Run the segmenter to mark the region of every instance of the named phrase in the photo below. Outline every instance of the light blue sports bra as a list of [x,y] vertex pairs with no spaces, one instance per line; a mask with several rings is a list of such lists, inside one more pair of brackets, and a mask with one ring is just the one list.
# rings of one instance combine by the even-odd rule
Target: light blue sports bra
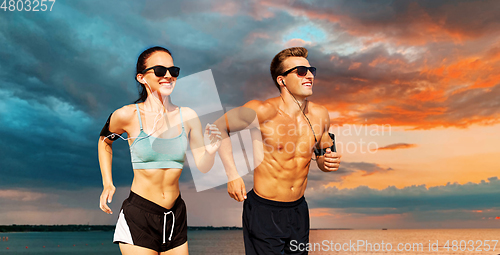
[[182,128],[182,132],[177,136],[173,138],[168,138],[168,139],[149,136],[143,131],[142,123],[138,105],[136,104],[138,119],[139,117],[140,128],[140,132],[138,136],[130,146],[131,158],[133,169],[147,169],[170,168],[178,168],[182,169],[183,167],[185,155],[187,148],[187,136],[184,129],[184,125],[182,119],[182,114],[179,106],[179,111]]

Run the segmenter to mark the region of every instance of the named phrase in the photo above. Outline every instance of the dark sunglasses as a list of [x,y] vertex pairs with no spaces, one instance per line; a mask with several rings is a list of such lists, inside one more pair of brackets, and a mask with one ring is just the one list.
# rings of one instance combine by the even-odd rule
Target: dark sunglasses
[[297,72],[298,76],[306,76],[309,69],[313,75],[314,77],[316,74],[316,69],[315,67],[297,66],[288,70],[281,74],[282,76],[286,76],[287,75],[296,69],[297,69]]
[[171,67],[157,66],[153,66],[142,71],[141,73],[143,74],[152,69],[154,70],[154,74],[158,77],[164,77],[168,71],[172,77],[178,77],[180,72],[180,68],[178,67],[173,66]]

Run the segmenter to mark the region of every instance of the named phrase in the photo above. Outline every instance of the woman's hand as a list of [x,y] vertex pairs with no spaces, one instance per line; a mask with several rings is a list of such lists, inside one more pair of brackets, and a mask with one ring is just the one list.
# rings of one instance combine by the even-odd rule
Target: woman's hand
[[112,185],[110,186],[105,186],[102,193],[100,197],[100,209],[108,214],[112,214],[113,213],[109,207],[108,207],[107,203],[111,203],[113,195],[114,195],[116,188]]
[[214,154],[219,148],[220,147],[222,138],[221,137],[221,133],[217,126],[213,124],[207,124],[205,129],[204,136],[204,140],[205,148],[206,152],[210,154]]

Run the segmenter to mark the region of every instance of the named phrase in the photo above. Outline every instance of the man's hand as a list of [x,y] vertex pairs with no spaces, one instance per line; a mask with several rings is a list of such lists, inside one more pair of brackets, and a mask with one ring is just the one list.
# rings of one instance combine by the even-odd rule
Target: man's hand
[[243,200],[247,198],[246,195],[246,191],[244,182],[240,176],[232,181],[228,182],[227,187],[228,192],[231,198],[232,198],[240,202],[245,201]]
[[335,152],[332,152],[330,148],[327,148],[325,153],[323,162],[324,164],[324,169],[328,171],[337,171],[339,168],[341,155]]

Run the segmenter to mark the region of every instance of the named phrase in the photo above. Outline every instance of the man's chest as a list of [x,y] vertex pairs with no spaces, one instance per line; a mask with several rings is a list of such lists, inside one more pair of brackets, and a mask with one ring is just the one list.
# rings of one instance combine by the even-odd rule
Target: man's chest
[[308,115],[310,123],[306,120],[304,116],[298,116],[296,119],[286,115],[279,114],[272,118],[264,122],[260,125],[263,141],[268,150],[272,148],[278,151],[283,151],[288,153],[298,152],[301,154],[309,151],[314,147],[315,141],[315,136],[318,141],[323,131],[323,128],[316,117]]

